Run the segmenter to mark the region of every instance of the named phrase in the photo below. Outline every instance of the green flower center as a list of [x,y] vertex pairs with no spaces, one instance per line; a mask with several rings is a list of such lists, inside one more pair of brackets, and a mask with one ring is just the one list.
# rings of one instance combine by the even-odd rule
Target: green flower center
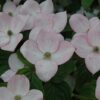
[[7,34],[9,35],[7,36],[12,36],[13,34],[14,33],[10,30],[8,30]]
[[21,96],[15,96],[14,100],[21,100]]
[[93,51],[96,53],[99,53],[100,49],[98,47],[94,47]]
[[46,52],[44,55],[44,59],[51,59],[51,53],[50,52]]
[[9,16],[13,16],[13,13],[11,12],[8,13]]

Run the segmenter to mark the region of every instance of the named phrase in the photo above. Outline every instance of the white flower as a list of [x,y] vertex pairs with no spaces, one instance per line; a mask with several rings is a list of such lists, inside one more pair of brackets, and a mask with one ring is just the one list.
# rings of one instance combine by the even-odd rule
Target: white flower
[[[10,16],[15,16],[18,15],[21,7],[21,5],[18,5],[21,0],[13,0],[12,2],[11,0],[7,0],[6,3],[4,4],[4,6],[3,6],[3,12],[9,14]],[[17,6],[18,5],[18,6]]]
[[27,60],[31,62],[31,63],[37,65],[35,66],[36,68],[36,73],[39,78],[44,81],[45,81],[45,82],[50,80],[56,73],[58,69],[58,65],[60,65],[64,63],[69,60],[72,56],[74,52],[74,48],[71,44],[70,42],[64,40],[64,38],[59,34],[58,34],[44,31],[40,31],[40,34],[38,34],[36,41],[32,40],[32,38],[24,43],[24,44],[21,48],[21,52]]
[[25,16],[19,15],[15,17],[12,17],[7,14],[1,13],[0,14],[0,48],[3,50],[10,51],[14,51],[19,42],[22,40],[23,36],[21,33],[20,35],[20,33],[25,25],[28,17],[29,16]]
[[41,91],[33,89],[34,90],[29,90],[30,87],[29,82],[29,81],[25,76],[21,75],[23,76],[19,75],[17,75],[13,77],[12,76],[11,81],[10,79],[7,85],[7,89],[6,87],[1,87],[0,90],[0,100],[43,100],[43,95]]

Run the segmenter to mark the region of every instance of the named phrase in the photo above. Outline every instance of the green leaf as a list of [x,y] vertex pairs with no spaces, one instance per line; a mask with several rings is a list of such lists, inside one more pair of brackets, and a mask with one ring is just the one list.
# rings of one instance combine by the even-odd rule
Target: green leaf
[[76,85],[75,81],[76,81],[74,76],[70,75],[68,76],[67,76],[65,80],[69,85],[72,91],[74,91],[75,87],[75,83]]
[[[93,76],[88,70],[86,67],[85,63],[83,59],[79,58],[79,60],[76,65],[77,67],[77,71],[75,73],[76,83],[76,87],[77,91],[86,83],[90,82],[94,77]],[[77,57],[77,59],[78,59],[78,58]]]
[[81,0],[82,6],[87,9],[88,8],[91,6],[94,0]]
[[71,61],[69,61],[66,63],[60,66],[59,65],[59,69],[57,73],[53,79],[52,80],[52,81],[59,82],[63,81],[66,77],[68,75],[72,72],[75,71],[76,67],[75,61],[69,60]]
[[[84,99],[85,98],[88,98],[86,99],[85,100],[96,100],[95,93],[96,82],[95,81],[91,81],[93,82],[88,83],[81,87],[79,93],[81,98],[80,99],[80,100],[84,100]],[[83,99],[82,97],[84,97]]]
[[64,82],[59,83],[55,84],[57,83],[47,83],[45,86],[45,100],[71,100],[71,92],[70,88],[67,83],[63,81]]
[[44,91],[42,81],[34,74],[33,73],[30,80],[31,88],[32,89],[37,89],[42,91],[43,93]]
[[0,87],[7,87],[7,83],[0,83]]
[[22,69],[21,69],[16,73],[18,74],[25,75],[30,78],[32,73],[32,70],[30,68],[26,67]]

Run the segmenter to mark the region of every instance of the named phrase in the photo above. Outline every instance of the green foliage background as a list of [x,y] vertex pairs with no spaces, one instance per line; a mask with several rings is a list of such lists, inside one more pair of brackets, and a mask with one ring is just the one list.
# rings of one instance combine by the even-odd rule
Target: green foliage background
[[[17,52],[17,54],[20,60],[25,64],[25,68],[18,71],[18,74],[23,74],[27,76],[29,78],[31,86],[31,89],[38,89],[44,92],[44,100],[96,100],[95,95],[96,78],[100,75],[100,72],[99,72],[94,75],[93,75],[88,71],[84,62],[84,59],[79,58],[75,53],[71,59],[71,60],[60,66],[59,65],[59,69],[57,73],[49,82],[45,83],[39,80],[35,73],[34,65],[31,64],[20,54],[19,49],[21,45],[26,40],[27,40],[29,32],[28,31],[24,32],[23,31],[24,38],[20,44],[18,46],[15,52]],[[53,0],[55,8],[55,12],[66,10],[68,14],[72,14],[76,13],[82,6],[87,12],[92,13],[93,13],[93,10],[99,7],[100,7],[100,0]],[[0,50],[0,75],[6,71],[9,67],[8,63],[8,59],[9,55],[13,52],[8,52]],[[61,33],[64,37],[65,38],[72,38],[75,33],[72,31],[69,25],[70,24],[67,24],[65,30]],[[2,7],[5,2],[5,0],[0,0],[1,10],[2,12]],[[6,86],[6,82],[5,84],[0,78],[0,86]],[[38,0],[38,2],[42,2],[44,0]],[[22,3],[26,0],[22,0],[22,2],[20,3]],[[100,16],[99,12],[98,14],[98,18]]]

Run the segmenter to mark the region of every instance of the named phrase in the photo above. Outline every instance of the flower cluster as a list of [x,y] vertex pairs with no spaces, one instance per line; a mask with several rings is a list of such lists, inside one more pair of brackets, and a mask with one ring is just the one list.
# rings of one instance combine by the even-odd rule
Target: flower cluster
[[[58,65],[60,65],[64,63],[70,59],[73,54],[75,49],[74,48],[70,42],[64,40],[63,36],[60,33],[64,28],[66,26],[67,20],[67,15],[65,11],[63,12],[57,13],[53,13],[54,11],[52,0],[47,0],[39,4],[36,1],[32,0],[28,0],[22,5],[17,5],[16,7],[16,3],[8,0],[5,4],[3,8],[3,12],[1,14],[1,20],[3,25],[1,25],[1,29],[3,29],[1,33],[4,34],[4,30],[5,31],[5,35],[0,35],[2,36],[0,38],[2,39],[0,43],[1,43],[1,49],[9,51],[14,51],[16,47],[21,40],[22,38],[22,34],[19,34],[21,31],[30,30],[29,38],[22,46],[20,50],[23,55],[27,60],[33,64],[35,64],[36,72],[37,76],[42,80],[46,82],[47,81],[51,79],[56,73],[58,69]],[[9,64],[11,68],[11,70],[9,70],[0,77],[3,77],[5,81],[9,80],[9,78],[13,76],[18,70],[20,65],[18,60],[15,59],[17,59],[16,54],[10,56],[9,59]],[[12,23],[11,24],[11,25],[8,24]]]
[[[69,20],[70,25],[76,34],[74,36],[71,42],[72,42],[73,46],[75,47],[75,51],[78,56],[85,59],[85,63],[87,67],[88,70],[93,74],[94,74],[100,70],[100,22],[99,18],[95,17],[92,18],[88,20],[84,15],[79,14],[75,14],[71,16],[70,21]],[[96,90],[96,96],[99,100],[100,98],[100,78],[98,78]]]
[[[86,18],[84,15],[80,14],[75,14],[70,17],[69,22],[70,25],[73,31],[76,33],[70,41],[64,40],[63,36],[59,33],[62,32],[65,27],[67,23],[67,15],[66,11],[55,13],[54,12],[54,6],[52,0],[47,0],[39,4],[39,3],[34,0],[26,0],[25,4],[20,5],[20,0],[12,0],[14,1],[7,0],[3,7],[3,11],[1,12],[0,13],[0,49],[1,49],[6,51],[15,52],[15,53],[11,54],[8,60],[9,66],[11,68],[1,75],[1,78],[6,82],[8,82],[7,87],[0,88],[0,99],[5,100],[43,100],[43,94],[38,90],[33,90],[29,91],[29,81],[25,76],[21,75],[16,75],[18,71],[19,70],[25,67],[25,66],[19,59],[16,53],[17,47],[23,38],[25,33],[21,34],[25,31],[30,31],[28,40],[27,40],[22,44],[20,48],[20,52],[26,60],[27,59],[31,64],[35,65],[35,72],[39,79],[43,81],[43,82],[47,82],[48,81],[54,77],[58,70],[59,65],[63,64],[69,60],[75,52],[78,56],[85,59],[85,63],[87,67],[88,70],[93,74],[97,73],[100,69],[100,22],[99,18],[95,17],[94,17],[90,19]],[[100,100],[100,78],[98,78],[97,82],[96,93],[96,97]],[[4,94],[8,94],[5,97]]]

